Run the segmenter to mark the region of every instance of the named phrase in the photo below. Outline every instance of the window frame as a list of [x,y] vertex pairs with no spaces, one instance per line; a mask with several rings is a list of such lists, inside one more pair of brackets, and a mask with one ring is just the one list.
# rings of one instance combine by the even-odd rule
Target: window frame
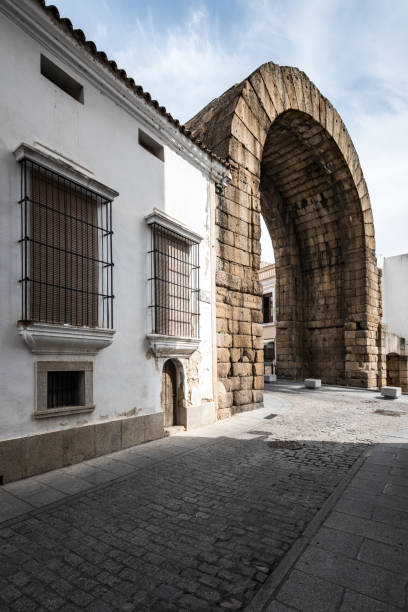
[[[95,408],[93,401],[93,361],[37,361],[35,365],[35,383],[36,387],[35,398],[35,407],[33,415],[35,419],[40,419],[72,414],[76,414],[92,412]],[[53,408],[48,408],[48,373],[51,372],[83,372],[83,388],[79,391],[82,401],[80,405],[64,406]]]
[[[152,213],[145,218],[150,230],[150,244],[148,250],[148,257],[149,315],[149,335],[165,337],[172,339],[183,338],[187,340],[199,340],[200,336],[200,279],[199,246],[203,238],[162,211],[155,209]],[[163,329],[163,325],[158,323],[157,309],[161,307],[157,303],[158,288],[157,265],[158,267],[157,246],[155,242],[155,231],[160,231],[164,234],[168,233],[169,236],[175,240],[179,239],[181,244],[188,245],[189,250],[188,267],[192,279],[191,287],[183,286],[181,292],[187,289],[189,293],[189,300],[191,304],[190,321],[173,321],[173,325],[182,330],[185,325],[189,326],[192,332],[188,334],[170,333],[171,319],[168,323],[169,329]],[[178,291],[176,303],[185,300]],[[175,282],[168,285],[179,287]],[[181,274],[173,270],[173,275]],[[178,308],[169,308],[174,312]],[[186,261],[180,264],[185,265]]]
[[[113,295],[112,226],[112,203],[114,198],[118,196],[118,192],[106,186],[87,175],[71,164],[62,156],[57,157],[41,144],[39,149],[23,143],[14,153],[15,158],[21,165],[21,228],[22,271],[20,280],[22,287],[22,310],[20,323],[27,324],[53,324],[63,327],[79,327],[66,321],[48,321],[43,319],[33,318],[33,301],[28,305],[29,295],[29,282],[33,283],[33,278],[29,279],[32,271],[29,249],[33,237],[31,234],[33,230],[30,226],[30,219],[27,219],[27,210],[31,194],[27,192],[29,182],[27,178],[27,166],[45,173],[50,176],[52,180],[56,179],[73,190],[82,190],[84,197],[94,197],[99,204],[108,205],[109,209],[109,216],[106,220],[106,227],[97,230],[104,240],[107,235],[106,246],[107,260],[109,264],[109,276],[106,272],[106,289],[102,285],[101,294],[97,290],[97,318],[96,325],[84,326],[90,329],[113,329]],[[100,303],[103,299],[102,320],[99,319]],[[105,300],[104,289],[110,310],[105,312]],[[103,264],[98,261],[98,278]],[[57,289],[58,299],[61,299],[62,288]],[[84,256],[73,254],[78,258]],[[61,265],[57,258],[57,266]],[[78,326],[83,329],[83,323]],[[65,286],[65,295],[68,290]],[[70,288],[71,292],[77,290]],[[45,153],[42,149],[46,149]]]

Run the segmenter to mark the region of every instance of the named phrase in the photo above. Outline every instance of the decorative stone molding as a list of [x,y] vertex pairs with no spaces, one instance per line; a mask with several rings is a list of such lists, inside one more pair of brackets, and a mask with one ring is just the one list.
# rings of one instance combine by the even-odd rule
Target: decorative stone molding
[[185,226],[180,222],[170,216],[163,211],[156,208],[154,208],[152,213],[151,213],[145,217],[145,220],[148,225],[155,224],[155,223],[172,231],[189,240],[198,244],[203,240],[202,236],[192,231]]
[[61,154],[38,143],[36,143],[39,147],[46,148],[47,152],[27,144],[23,142],[14,152],[14,156],[18,162],[27,159],[69,179],[101,196],[107,200],[111,201],[119,195],[118,192],[94,179],[74,165],[75,162],[66,158]]
[[177,357],[182,358],[187,358],[196,350],[197,350],[200,343],[200,339],[194,338],[171,336],[156,334],[147,334],[147,339],[151,350],[156,357],[169,358]]
[[38,354],[50,354],[55,355],[64,354],[77,355],[81,354],[94,355],[99,351],[110,345],[113,341],[115,330],[99,328],[74,327],[69,325],[57,325],[42,323],[32,323],[20,327],[19,332],[21,336],[33,353]]

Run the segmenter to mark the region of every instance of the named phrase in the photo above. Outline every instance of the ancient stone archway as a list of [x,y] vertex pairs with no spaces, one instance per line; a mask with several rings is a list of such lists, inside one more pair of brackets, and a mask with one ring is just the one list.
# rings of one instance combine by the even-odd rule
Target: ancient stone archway
[[219,404],[220,416],[253,408],[262,401],[263,367],[262,313],[258,273],[260,261],[260,212],[262,212],[274,245],[277,280],[277,333],[278,375],[298,379],[310,376],[322,378],[326,383],[368,387],[376,386],[383,375],[380,342],[381,296],[375,254],[374,227],[369,197],[357,154],[339,114],[308,78],[298,69],[267,63],[208,105],[186,125],[193,135],[231,163],[232,181],[219,196],[216,216],[217,232],[217,305]]

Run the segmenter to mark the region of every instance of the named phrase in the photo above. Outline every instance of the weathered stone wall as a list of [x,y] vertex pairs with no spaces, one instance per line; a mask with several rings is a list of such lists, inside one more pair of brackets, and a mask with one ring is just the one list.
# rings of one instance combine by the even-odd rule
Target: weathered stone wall
[[375,254],[374,229],[369,197],[357,155],[346,129],[338,113],[303,73],[296,69],[268,63],[213,101],[188,123],[189,130],[231,163],[232,181],[219,196],[216,221],[218,234],[217,257],[217,314],[218,338],[219,417],[253,408],[262,401],[263,375],[261,289],[258,279],[260,259],[260,212],[262,212],[274,245],[277,282],[277,333],[278,375],[297,379],[309,376],[321,377],[324,382],[366,387],[375,387],[383,376],[381,318],[381,296]]

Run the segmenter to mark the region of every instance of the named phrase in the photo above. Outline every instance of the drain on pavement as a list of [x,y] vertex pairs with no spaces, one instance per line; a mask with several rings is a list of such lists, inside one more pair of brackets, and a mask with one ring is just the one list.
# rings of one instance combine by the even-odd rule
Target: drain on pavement
[[272,441],[268,441],[268,446],[275,449],[296,450],[302,449],[305,445],[301,443],[296,441],[280,440],[270,440]]

